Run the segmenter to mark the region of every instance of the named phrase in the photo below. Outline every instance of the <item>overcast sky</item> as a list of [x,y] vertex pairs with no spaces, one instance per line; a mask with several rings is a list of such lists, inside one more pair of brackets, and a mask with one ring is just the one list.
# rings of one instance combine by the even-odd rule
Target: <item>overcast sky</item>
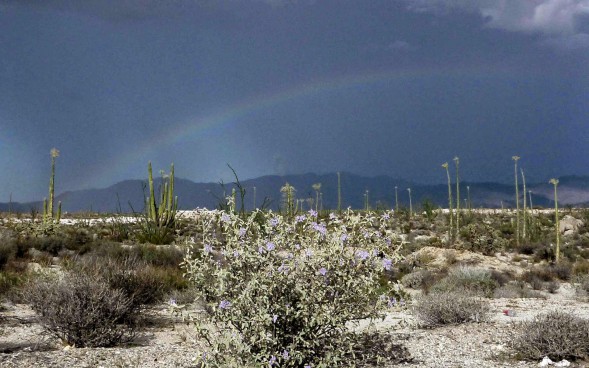
[[177,176],[197,181],[232,180],[226,163],[233,165],[241,179],[273,174],[346,171],[369,176],[384,174],[425,183],[445,182],[445,173],[440,165],[458,155],[464,181],[510,181],[513,174],[512,155],[519,155],[530,181],[572,174],[589,175],[589,0],[99,0],[0,0],[0,202],[32,200],[46,196],[50,170],[50,149],[55,146],[62,153],[57,160],[56,192],[106,186],[127,178],[145,178],[147,162],[151,160],[156,171],[175,163]]

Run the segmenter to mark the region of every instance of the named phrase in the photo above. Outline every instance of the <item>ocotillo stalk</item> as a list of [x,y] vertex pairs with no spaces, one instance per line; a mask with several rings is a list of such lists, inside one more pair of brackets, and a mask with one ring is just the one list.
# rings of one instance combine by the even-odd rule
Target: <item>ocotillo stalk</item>
[[448,189],[449,209],[450,217],[450,236],[453,236],[453,205],[451,181],[449,171],[449,167],[447,162],[445,162],[442,166],[446,171],[447,175]]
[[556,262],[559,262],[560,256],[560,234],[559,223],[558,208],[557,187],[559,180],[554,178],[553,178],[548,182],[554,185],[554,192],[555,212],[556,234],[556,253],[555,258]]
[[472,210],[472,205],[470,195],[470,186],[467,186],[467,207],[469,211],[470,214]]
[[528,191],[529,195],[529,200],[530,204],[529,207],[531,210],[532,215],[533,213],[533,209],[532,194],[532,190],[530,190]]
[[523,213],[522,234],[522,239],[526,239],[526,220],[527,222],[526,215],[527,210],[526,203],[527,205],[526,194],[526,185],[524,171],[525,170],[521,169],[520,168],[522,177],[523,193]]
[[521,158],[518,156],[511,156],[514,161],[515,182],[516,202],[516,243],[518,247],[520,243],[520,228],[519,207],[519,193],[518,182],[517,161]]
[[399,210],[398,201],[398,188],[399,187],[395,186],[395,211],[397,214]]
[[413,214],[412,207],[412,203],[411,192],[411,188],[407,188],[408,193],[409,197],[410,211],[410,219],[412,216],[412,212]]
[[58,225],[60,222],[60,221],[62,213],[62,205],[61,201],[58,201],[58,208],[56,217],[55,221]]
[[340,172],[337,172],[338,184],[338,212],[341,213],[341,177]]
[[458,238],[460,226],[459,227],[460,219],[460,206],[459,175],[459,159],[456,155],[453,160],[454,160],[456,168],[456,205],[457,203],[456,210],[456,238]]
[[370,191],[366,190],[365,195],[365,211],[368,211],[369,209],[369,192]]
[[254,185],[253,190],[253,209],[255,212],[256,208],[256,188]]

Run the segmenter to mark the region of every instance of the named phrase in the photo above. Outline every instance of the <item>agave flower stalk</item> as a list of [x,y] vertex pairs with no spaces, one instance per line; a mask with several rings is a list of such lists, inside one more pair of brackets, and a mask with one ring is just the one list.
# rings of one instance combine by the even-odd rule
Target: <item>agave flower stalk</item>
[[554,185],[554,198],[555,208],[556,240],[556,253],[555,258],[556,262],[559,262],[560,258],[560,234],[559,223],[558,208],[557,187],[559,180],[555,178],[553,178],[548,182]]
[[519,203],[519,189],[518,182],[517,161],[521,158],[518,156],[512,156],[512,160],[514,161],[515,183],[516,203],[516,243],[518,247],[520,243],[520,224]]
[[459,159],[456,155],[453,160],[455,162],[456,172],[456,238],[458,238],[460,225],[459,227],[460,219],[460,199],[459,172]]
[[525,170],[521,169],[522,180],[523,190],[523,213],[522,234],[522,238],[525,239],[526,237],[526,228],[527,214],[526,216],[527,211],[526,202],[527,202],[526,197],[526,185],[524,171]]
[[312,187],[316,194],[315,209],[316,213],[318,211],[319,207],[319,195],[321,188],[321,183],[316,183],[312,185]]
[[450,234],[454,235],[453,234],[453,205],[451,181],[450,177],[448,161],[441,165],[446,171],[447,175],[448,189],[449,211],[450,215]]
[[364,195],[365,203],[365,211],[368,211],[369,209],[369,190],[366,190]]
[[467,186],[467,207],[470,214],[472,211],[472,206],[470,194],[470,186]]
[[255,211],[257,209],[256,204],[256,188],[254,185],[253,190],[253,210]]

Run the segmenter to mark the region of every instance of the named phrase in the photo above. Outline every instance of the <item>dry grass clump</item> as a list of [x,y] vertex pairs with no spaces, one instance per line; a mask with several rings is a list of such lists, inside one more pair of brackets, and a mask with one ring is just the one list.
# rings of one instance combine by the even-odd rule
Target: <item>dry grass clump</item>
[[414,307],[413,312],[420,326],[426,328],[431,328],[444,325],[465,323],[470,322],[482,322],[488,320],[490,313],[490,304],[486,301],[478,297],[456,292],[443,292],[430,294],[418,298]]
[[78,347],[109,347],[128,341],[133,338],[138,319],[138,313],[134,310],[132,300],[121,290],[113,289],[105,281],[80,273],[67,274],[62,280],[38,280],[28,285],[24,292],[24,299],[39,316],[39,322],[47,332],[71,345]]
[[569,313],[558,311],[554,311],[538,315],[534,320],[522,323],[520,327],[519,333],[513,342],[513,348],[521,359],[539,360],[546,356],[554,360],[560,360],[564,359],[571,360],[584,359],[589,357],[589,320],[584,319]]

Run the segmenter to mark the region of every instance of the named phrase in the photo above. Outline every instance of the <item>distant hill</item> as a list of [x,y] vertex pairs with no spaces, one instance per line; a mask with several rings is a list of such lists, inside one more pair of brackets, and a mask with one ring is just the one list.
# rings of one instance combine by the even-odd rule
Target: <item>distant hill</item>
[[[399,206],[409,207],[409,198],[407,188],[411,188],[413,206],[417,209],[426,198],[438,206],[448,207],[447,184],[431,185],[418,184],[387,176],[365,177],[348,173],[341,173],[342,207],[363,208],[366,190],[371,207],[395,208],[395,185],[397,189]],[[240,182],[247,192],[244,200],[247,211],[254,207],[254,186],[256,206],[261,206],[266,197],[270,202],[270,208],[277,209],[281,200],[280,188],[287,182],[296,189],[296,198],[305,200],[305,209],[309,208],[310,201],[317,197],[312,185],[321,182],[323,209],[337,209],[337,173],[321,175],[310,174],[279,176],[265,176]],[[63,210],[69,212],[117,212],[119,204],[122,212],[143,211],[143,205],[145,181],[139,180],[127,180],[115,184],[107,188],[70,191],[59,194],[55,201],[62,201]],[[503,204],[507,208],[515,206],[514,193],[514,186],[496,183],[476,183],[462,182],[460,188],[461,206],[465,206],[465,201],[470,190],[470,199],[473,207],[498,208]],[[220,198],[224,197],[223,187],[218,183],[196,183],[185,179],[175,178],[175,193],[179,198],[179,209],[193,209],[197,207],[213,209],[217,207]],[[558,189],[559,201],[560,205],[589,205],[589,177],[569,176],[560,178]],[[534,206],[552,206],[553,194],[553,185],[546,183],[528,184],[527,189],[532,191],[532,202]],[[42,201],[24,203],[0,203],[0,211],[30,212],[33,207],[41,211]],[[229,195],[234,187],[233,183],[225,183],[225,195]],[[455,199],[455,183],[452,188]],[[156,185],[162,183],[158,178]]]

